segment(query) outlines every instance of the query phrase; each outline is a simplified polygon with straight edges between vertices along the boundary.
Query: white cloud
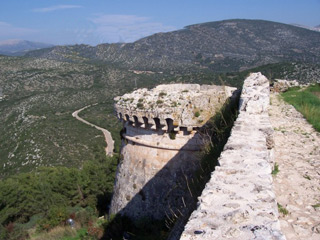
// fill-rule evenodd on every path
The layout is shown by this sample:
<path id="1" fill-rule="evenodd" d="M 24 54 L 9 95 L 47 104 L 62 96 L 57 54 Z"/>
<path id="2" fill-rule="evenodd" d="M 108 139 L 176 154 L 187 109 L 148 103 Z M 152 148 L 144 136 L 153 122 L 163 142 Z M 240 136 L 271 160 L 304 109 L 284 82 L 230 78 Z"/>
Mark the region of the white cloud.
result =
<path id="1" fill-rule="evenodd" d="M 53 6 L 44 8 L 37 8 L 32 10 L 35 12 L 50 12 L 58 10 L 71 9 L 78 8 L 82 8 L 82 6 L 78 5 L 55 5 L 57 6 Z"/>
<path id="2" fill-rule="evenodd" d="M 165 32 L 175 30 L 176 28 L 172 26 L 166 26 L 161 23 L 157 22 L 153 22 L 150 18 L 133 15 L 100 15 L 93 18 L 89 20 L 95 25 L 95 29 L 94 33 L 99 39 L 99 43 L 108 42 L 132 42 L 146 36 L 159 32 Z"/>
<path id="3" fill-rule="evenodd" d="M 17 38 L 24 37 L 28 35 L 34 34 L 34 33 L 38 32 L 38 30 L 27 28 L 16 27 L 6 22 L 0 22 L 0 36 L 2 39 Z"/>

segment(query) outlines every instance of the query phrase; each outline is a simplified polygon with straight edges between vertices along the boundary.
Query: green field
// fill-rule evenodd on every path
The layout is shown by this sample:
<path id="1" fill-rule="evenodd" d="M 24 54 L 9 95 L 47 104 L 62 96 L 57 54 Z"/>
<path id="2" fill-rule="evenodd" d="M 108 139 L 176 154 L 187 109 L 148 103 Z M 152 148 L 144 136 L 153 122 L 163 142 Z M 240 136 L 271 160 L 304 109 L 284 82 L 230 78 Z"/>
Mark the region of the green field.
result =
<path id="1" fill-rule="evenodd" d="M 303 115 L 307 120 L 316 130 L 320 132 L 320 84 L 314 84 L 305 89 L 301 88 L 292 88 L 290 89 L 286 92 L 282 94 L 283 97 L 285 101 L 294 106 L 297 110 L 303 114 Z"/>

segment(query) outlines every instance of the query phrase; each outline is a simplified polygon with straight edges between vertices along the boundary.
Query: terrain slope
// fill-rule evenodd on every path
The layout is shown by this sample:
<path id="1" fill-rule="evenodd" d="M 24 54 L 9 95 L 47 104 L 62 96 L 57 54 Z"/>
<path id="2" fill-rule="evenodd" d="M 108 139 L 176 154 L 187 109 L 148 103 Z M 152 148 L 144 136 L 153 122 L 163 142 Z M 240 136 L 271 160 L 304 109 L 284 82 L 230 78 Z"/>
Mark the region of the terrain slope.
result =
<path id="1" fill-rule="evenodd" d="M 133 43 L 119 44 L 102 44 L 95 47 L 84 45 L 60 46 L 28 52 L 24 57 L 14 57 L 0 56 L 0 179 L 21 172 L 28 172 L 41 166 L 82 166 L 83 162 L 105 157 L 104 148 L 106 148 L 103 133 L 78 121 L 71 115 L 75 110 L 94 103 L 98 104 L 82 111 L 79 116 L 87 121 L 110 131 L 115 141 L 115 148 L 117 152 L 120 144 L 120 126 L 113 112 L 113 98 L 138 88 L 149 87 L 165 83 L 174 83 L 223 84 L 240 88 L 244 79 L 250 71 L 260 71 L 270 79 L 278 78 L 295 79 L 302 83 L 318 81 L 320 76 L 320 33 L 289 25 L 261 20 L 228 20 L 224 21 L 191 25 L 181 30 L 167 33 L 159 33 L 139 40 Z M 251 68 L 267 63 L 271 63 L 253 69 Z"/>
<path id="2" fill-rule="evenodd" d="M 111 156 L 113 155 L 114 145 L 114 141 L 112 138 L 111 133 L 107 130 L 89 122 L 78 116 L 79 113 L 85 109 L 92 106 L 93 105 L 88 105 L 72 113 L 72 116 L 76 118 L 78 120 L 84 123 L 101 131 L 104 135 L 106 141 L 107 147 L 105 148 L 106 154 L 107 155 Z M 95 105 L 97 104 L 92 104 Z"/>
<path id="3" fill-rule="evenodd" d="M 261 65 L 285 61 L 301 61 L 315 63 L 320 62 L 320 32 L 313 31 L 299 27 L 280 23 L 260 20 L 246 20 L 237 19 L 190 25 L 180 30 L 166 33 L 158 33 L 141 39 L 132 43 L 114 44 L 102 44 L 95 47 L 85 45 L 67 46 L 60 46 L 28 53 L 27 56 L 39 57 L 60 60 L 73 60 L 76 55 L 78 61 L 83 61 L 91 59 L 120 64 L 126 67 L 143 70 L 154 70 L 158 71 L 179 70 L 188 71 L 201 68 L 219 71 L 237 71 L 250 68 Z"/>

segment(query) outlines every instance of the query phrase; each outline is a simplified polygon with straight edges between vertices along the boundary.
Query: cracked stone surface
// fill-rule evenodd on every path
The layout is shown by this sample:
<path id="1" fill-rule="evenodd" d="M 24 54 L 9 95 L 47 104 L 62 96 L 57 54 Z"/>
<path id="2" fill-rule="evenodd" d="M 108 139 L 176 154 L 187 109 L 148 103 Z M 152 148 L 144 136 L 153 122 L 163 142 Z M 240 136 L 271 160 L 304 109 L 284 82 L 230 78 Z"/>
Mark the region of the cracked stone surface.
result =
<path id="1" fill-rule="evenodd" d="M 305 239 L 312 240 L 320 239 L 320 136 L 295 108 L 281 100 L 277 94 L 271 94 L 271 105 L 269 109 L 270 120 L 274 130 L 275 152 L 275 161 L 279 166 L 279 172 L 274 178 L 275 191 L 277 202 L 283 206 L 289 213 L 285 215 L 280 213 L 280 223 L 282 231 L 287 238 L 291 240 Z"/>
<path id="2" fill-rule="evenodd" d="M 219 159 L 220 166 L 211 174 L 211 178 L 199 198 L 198 207 L 192 214 L 181 237 L 184 240 L 207 239 L 279 239 L 284 240 L 285 238 L 280 229 L 280 223 L 278 219 L 278 210 L 272 183 L 271 168 L 273 164 L 273 131 L 270 123 L 268 114 L 269 94 L 269 81 L 260 73 L 253 73 L 245 80 L 240 100 L 240 113 L 235 123 L 228 141 Z"/>

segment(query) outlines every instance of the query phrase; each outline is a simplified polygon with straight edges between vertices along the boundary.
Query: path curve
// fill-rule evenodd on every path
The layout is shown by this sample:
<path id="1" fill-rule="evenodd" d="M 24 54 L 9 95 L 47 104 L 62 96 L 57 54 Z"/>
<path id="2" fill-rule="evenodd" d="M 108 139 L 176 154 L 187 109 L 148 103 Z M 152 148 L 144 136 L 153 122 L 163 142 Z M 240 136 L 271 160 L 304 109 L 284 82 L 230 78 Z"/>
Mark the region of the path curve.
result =
<path id="1" fill-rule="evenodd" d="M 78 120 L 92 127 L 94 127 L 99 130 L 103 132 L 107 146 L 105 149 L 106 153 L 107 156 L 111 156 L 113 155 L 114 147 L 114 141 L 110 132 L 107 130 L 89 122 L 78 116 L 79 113 L 85 109 L 90 107 L 93 106 L 97 105 L 97 103 L 94 104 L 90 105 L 89 105 L 82 108 L 73 112 L 72 115 L 74 117 Z"/>

